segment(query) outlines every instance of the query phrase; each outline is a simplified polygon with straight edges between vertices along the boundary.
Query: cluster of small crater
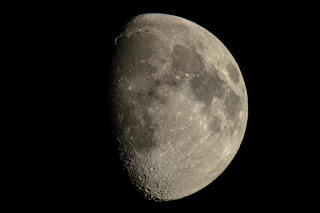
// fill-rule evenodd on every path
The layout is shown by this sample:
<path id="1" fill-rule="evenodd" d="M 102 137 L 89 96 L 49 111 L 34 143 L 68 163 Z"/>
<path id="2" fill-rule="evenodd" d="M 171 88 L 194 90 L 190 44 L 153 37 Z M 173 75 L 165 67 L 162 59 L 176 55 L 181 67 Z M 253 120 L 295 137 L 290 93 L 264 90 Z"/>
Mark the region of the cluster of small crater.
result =
<path id="1" fill-rule="evenodd" d="M 124 136 L 124 138 L 127 138 L 127 142 L 133 148 L 137 151 L 147 151 L 153 148 L 157 145 L 155 141 L 151 139 L 154 137 L 154 132 L 157 128 L 157 124 L 152 123 L 152 117 L 146 111 L 141 108 L 142 106 L 137 105 L 132 102 L 119 100 L 117 103 L 113 103 L 118 107 L 114 110 L 115 116 L 114 115 L 115 123 L 113 127 L 118 134 Z M 119 107 L 120 104 L 123 107 Z"/>

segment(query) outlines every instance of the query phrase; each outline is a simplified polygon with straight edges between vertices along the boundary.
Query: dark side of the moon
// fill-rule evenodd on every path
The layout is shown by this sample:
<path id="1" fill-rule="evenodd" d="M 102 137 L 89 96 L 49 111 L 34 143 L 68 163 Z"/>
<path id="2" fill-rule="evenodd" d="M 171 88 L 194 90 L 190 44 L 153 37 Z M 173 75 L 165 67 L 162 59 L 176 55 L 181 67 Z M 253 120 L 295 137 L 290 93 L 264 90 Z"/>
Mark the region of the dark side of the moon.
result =
<path id="1" fill-rule="evenodd" d="M 143 14 L 132 19 L 126 26 L 121 34 L 115 38 L 115 50 L 113 59 L 110 90 L 109 97 L 111 108 L 113 135 L 117 142 L 120 158 L 133 185 L 141 195 L 148 199 L 159 201 L 165 201 L 176 200 L 190 195 L 199 191 L 215 180 L 228 166 L 238 151 L 245 132 L 248 113 L 247 94 L 245 84 L 238 65 L 226 47 L 211 33 L 193 22 L 177 16 L 161 14 Z"/>

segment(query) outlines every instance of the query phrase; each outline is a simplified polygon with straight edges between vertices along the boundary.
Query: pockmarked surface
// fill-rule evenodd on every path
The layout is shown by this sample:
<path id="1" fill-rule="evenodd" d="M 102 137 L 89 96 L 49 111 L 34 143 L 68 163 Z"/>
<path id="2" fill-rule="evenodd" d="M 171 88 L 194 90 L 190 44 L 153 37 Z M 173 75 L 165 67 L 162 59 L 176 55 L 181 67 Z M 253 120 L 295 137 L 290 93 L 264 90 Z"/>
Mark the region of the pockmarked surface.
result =
<path id="1" fill-rule="evenodd" d="M 115 40 L 116 50 L 113 64 L 112 101 L 114 134 L 118 141 L 122 160 L 133 183 L 147 198 L 160 201 L 165 201 L 179 199 L 197 192 L 215 180 L 226 168 L 234 157 L 242 141 L 246 127 L 248 112 L 247 94 L 245 84 L 238 65 L 226 47 L 211 33 L 193 22 L 177 16 L 162 14 L 143 14 L 130 21 L 123 32 Z"/>

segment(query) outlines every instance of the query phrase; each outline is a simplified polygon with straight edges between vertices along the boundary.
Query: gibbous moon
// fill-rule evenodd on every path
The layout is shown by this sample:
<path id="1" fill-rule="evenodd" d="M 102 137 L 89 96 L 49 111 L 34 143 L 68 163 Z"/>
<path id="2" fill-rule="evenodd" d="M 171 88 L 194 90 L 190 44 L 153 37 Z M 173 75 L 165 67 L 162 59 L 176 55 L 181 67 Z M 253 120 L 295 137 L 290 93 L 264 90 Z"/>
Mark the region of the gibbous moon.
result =
<path id="1" fill-rule="evenodd" d="M 176 200 L 190 195 L 204 188 L 218 177 L 226 168 L 232 160 L 239 148 L 245 132 L 248 114 L 248 107 L 246 87 L 240 70 L 235 60 L 225 46 L 211 33 L 195 23 L 180 17 L 164 14 L 142 14 L 132 19 L 126 26 L 124 30 L 115 40 L 116 49 L 113 64 L 111 97 L 112 109 L 113 131 L 119 145 L 121 158 L 132 182 L 143 195 L 152 200 L 163 201 Z"/>

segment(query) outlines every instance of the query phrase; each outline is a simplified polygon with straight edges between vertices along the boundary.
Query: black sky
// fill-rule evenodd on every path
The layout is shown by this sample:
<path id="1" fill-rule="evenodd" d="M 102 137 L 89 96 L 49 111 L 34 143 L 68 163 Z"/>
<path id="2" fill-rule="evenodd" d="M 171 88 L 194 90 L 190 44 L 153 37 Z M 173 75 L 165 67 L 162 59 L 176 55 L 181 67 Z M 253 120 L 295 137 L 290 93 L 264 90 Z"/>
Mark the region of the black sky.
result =
<path id="1" fill-rule="evenodd" d="M 46 24 L 54 26 L 59 31 L 52 31 L 58 46 L 63 46 L 60 57 L 67 61 L 66 66 L 60 67 L 59 72 L 67 85 L 69 91 L 63 94 L 70 124 L 64 122 L 68 133 L 68 139 L 64 138 L 62 144 L 67 156 L 66 163 L 60 162 L 66 178 L 60 181 L 61 195 L 70 204 L 79 208 L 98 210 L 119 209 L 145 210 L 168 209 L 181 210 L 205 208 L 218 209 L 256 209 L 272 209 L 280 206 L 285 207 L 300 197 L 296 189 L 302 187 L 297 182 L 295 168 L 297 163 L 293 140 L 299 140 L 299 136 L 293 138 L 292 132 L 297 132 L 297 127 L 287 128 L 295 122 L 292 115 L 296 112 L 295 97 L 291 92 L 296 87 L 294 83 L 297 78 L 297 57 L 294 53 L 298 47 L 296 42 L 307 27 L 302 21 L 300 11 L 304 9 L 294 5 L 261 4 L 257 5 L 236 5 L 230 4 L 220 5 L 207 3 L 194 5 L 190 2 L 183 6 L 176 4 L 166 5 L 162 2 L 140 3 L 114 2 L 101 5 L 76 5 L 61 6 Z M 125 25 L 131 18 L 140 14 L 155 12 L 176 15 L 193 21 L 213 33 L 229 50 L 239 65 L 247 87 L 249 106 L 249 115 L 247 127 L 243 142 L 236 156 L 224 173 L 206 188 L 195 194 L 177 201 L 165 203 L 154 203 L 140 198 L 124 176 L 125 172 L 119 165 L 111 135 L 106 94 L 108 85 L 111 60 L 114 49 L 114 41 Z"/>

